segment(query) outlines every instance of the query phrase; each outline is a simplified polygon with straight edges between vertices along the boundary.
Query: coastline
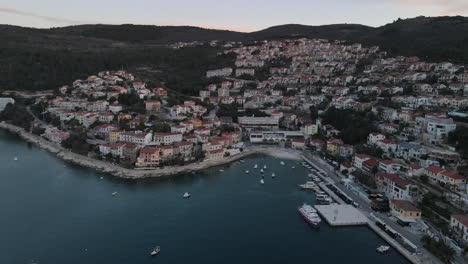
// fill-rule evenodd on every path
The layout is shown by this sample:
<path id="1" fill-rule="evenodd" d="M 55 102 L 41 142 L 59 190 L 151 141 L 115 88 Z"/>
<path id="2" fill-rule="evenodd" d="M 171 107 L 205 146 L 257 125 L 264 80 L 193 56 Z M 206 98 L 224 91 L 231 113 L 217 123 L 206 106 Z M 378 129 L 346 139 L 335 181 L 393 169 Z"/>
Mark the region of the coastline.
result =
<path id="1" fill-rule="evenodd" d="M 290 159 L 301 159 L 301 155 L 299 151 L 295 150 L 287 150 L 282 148 L 259 146 L 249 147 L 239 154 L 219 160 L 198 162 L 182 166 L 176 166 L 151 169 L 127 169 L 113 164 L 109 162 L 95 159 L 89 157 L 74 153 L 60 146 L 41 137 L 28 132 L 21 128 L 5 122 L 0 122 L 0 128 L 17 135 L 26 141 L 32 143 L 41 148 L 46 150 L 61 159 L 75 164 L 102 172 L 110 174 L 117 177 L 128 179 L 138 179 L 156 177 L 161 177 L 205 169 L 212 167 L 228 164 L 248 156 L 259 154 L 267 155 L 279 158 Z"/>

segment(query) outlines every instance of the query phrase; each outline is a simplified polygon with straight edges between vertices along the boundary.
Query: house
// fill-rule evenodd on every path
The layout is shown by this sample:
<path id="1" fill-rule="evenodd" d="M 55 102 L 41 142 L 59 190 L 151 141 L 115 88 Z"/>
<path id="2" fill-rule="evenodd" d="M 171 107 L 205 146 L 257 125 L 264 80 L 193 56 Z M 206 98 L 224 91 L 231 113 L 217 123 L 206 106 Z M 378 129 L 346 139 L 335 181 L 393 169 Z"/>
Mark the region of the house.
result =
<path id="1" fill-rule="evenodd" d="M 377 169 L 379 164 L 375 159 L 371 158 L 367 160 L 366 159 L 363 163 L 362 161 L 362 170 L 367 173 L 369 174 L 373 174 L 375 169 Z"/>
<path id="2" fill-rule="evenodd" d="M 175 142 L 179 142 L 182 141 L 183 137 L 183 135 L 179 133 L 174 133 L 158 132 L 160 133 L 155 133 L 153 137 L 153 142 L 157 145 L 169 145 Z"/>
<path id="3" fill-rule="evenodd" d="M 123 148 L 123 158 L 133 163 L 137 160 L 138 151 L 139 149 L 138 145 L 134 144 L 125 144 Z"/>
<path id="4" fill-rule="evenodd" d="M 160 110 L 161 106 L 161 102 L 156 100 L 151 100 L 153 101 L 146 101 L 145 104 L 145 108 L 147 112 L 155 112 Z"/>
<path id="5" fill-rule="evenodd" d="M 418 185 L 410 181 L 404 179 L 400 177 L 396 174 L 384 173 L 385 172 L 380 172 L 375 174 L 375 181 L 377 186 L 380 190 L 384 191 L 386 195 L 389 199 L 410 200 L 416 199 L 419 189 Z"/>
<path id="6" fill-rule="evenodd" d="M 178 142 L 174 142 L 173 144 L 174 148 L 176 148 L 178 153 L 181 154 L 182 157 L 190 157 L 192 153 L 193 148 L 193 144 L 194 143 L 185 141 L 182 141 Z"/>
<path id="7" fill-rule="evenodd" d="M 468 215 L 465 215 L 455 214 L 450 216 L 450 228 L 454 234 L 458 235 L 467 245 L 468 243 Z"/>
<path id="8" fill-rule="evenodd" d="M 383 160 L 379 162 L 379 169 L 387 173 L 395 174 L 400 172 L 401 171 L 402 165 L 399 163 L 395 161 L 391 160 Z"/>
<path id="9" fill-rule="evenodd" d="M 140 150 L 140 153 L 137 159 L 136 166 L 141 167 L 154 166 L 158 166 L 160 162 L 160 150 L 159 148 L 149 147 L 145 147 Z"/>
<path id="10" fill-rule="evenodd" d="M 411 163 L 407 171 L 407 176 L 410 177 L 420 177 L 424 172 L 424 168 L 418 164 L 414 163 Z"/>
<path id="11" fill-rule="evenodd" d="M 224 158 L 224 149 L 218 149 L 214 150 L 211 150 L 207 152 L 206 156 L 206 160 L 210 161 L 215 160 L 220 160 Z"/>
<path id="12" fill-rule="evenodd" d="M 427 154 L 427 150 L 424 147 L 417 143 L 409 142 L 400 142 L 397 147 L 396 156 L 405 159 L 405 160 L 416 159 L 420 158 L 420 156 Z"/>
<path id="13" fill-rule="evenodd" d="M 353 167 L 357 168 L 358 169 L 362 169 L 363 167 L 363 162 L 370 159 L 371 158 L 367 155 L 363 154 L 355 154 L 353 158 L 353 164 L 352 162 Z"/>
<path id="14" fill-rule="evenodd" d="M 355 168 L 349 163 L 345 161 L 341 163 L 340 164 L 339 171 L 344 174 L 346 174 L 346 175 L 355 171 Z"/>
<path id="15" fill-rule="evenodd" d="M 306 123 L 308 124 L 304 124 L 301 128 L 301 130 L 304 134 L 305 135 L 309 136 L 314 135 L 318 133 L 318 126 L 316 124 L 312 123 Z"/>
<path id="16" fill-rule="evenodd" d="M 401 200 L 391 199 L 390 202 L 391 214 L 401 220 L 405 222 L 413 222 L 416 220 L 420 220 L 422 215 L 421 211 L 417 208 L 410 202 L 406 200 Z"/>
<path id="17" fill-rule="evenodd" d="M 294 149 L 298 149 L 303 150 L 305 147 L 305 140 L 303 139 L 293 139 L 291 143 L 291 147 Z"/>
<path id="18" fill-rule="evenodd" d="M 120 140 L 118 141 L 122 142 L 131 143 L 139 145 L 147 145 L 151 142 L 153 135 L 150 133 L 143 132 L 139 131 L 135 131 L 131 132 L 124 132 L 120 134 Z"/>
<path id="19" fill-rule="evenodd" d="M 367 142 L 369 144 L 376 144 L 378 141 L 383 140 L 385 139 L 385 135 L 378 133 L 371 133 L 368 135 Z"/>
<path id="20" fill-rule="evenodd" d="M 386 153 L 393 153 L 396 151 L 397 147 L 396 143 L 392 141 L 387 139 L 383 139 L 376 142 L 376 145 Z"/>
<path id="21" fill-rule="evenodd" d="M 315 147 L 316 150 L 321 151 L 323 148 L 325 144 L 325 142 L 319 139 L 314 139 L 316 140 L 312 140 L 309 142 L 310 146 Z"/>
<path id="22" fill-rule="evenodd" d="M 340 146 L 344 144 L 343 143 L 341 139 L 331 138 L 327 140 L 327 151 L 332 155 L 338 155 L 340 151 Z"/>

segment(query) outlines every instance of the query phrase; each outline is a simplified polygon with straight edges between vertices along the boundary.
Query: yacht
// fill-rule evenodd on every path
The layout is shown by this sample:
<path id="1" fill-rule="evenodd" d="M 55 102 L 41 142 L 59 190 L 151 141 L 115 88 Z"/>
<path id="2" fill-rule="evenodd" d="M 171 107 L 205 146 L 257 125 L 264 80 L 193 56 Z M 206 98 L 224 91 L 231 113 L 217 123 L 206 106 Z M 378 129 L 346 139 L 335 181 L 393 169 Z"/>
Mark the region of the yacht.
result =
<path id="1" fill-rule="evenodd" d="M 308 189 L 315 190 L 320 188 L 313 182 L 307 181 L 309 182 L 307 182 L 304 184 L 300 184 L 299 187 L 301 187 L 303 189 Z"/>
<path id="2" fill-rule="evenodd" d="M 156 246 L 150 254 L 151 256 L 155 256 L 155 255 L 159 254 L 160 250 L 160 248 L 158 245 L 157 248 Z"/>
<path id="3" fill-rule="evenodd" d="M 263 177 L 260 181 L 260 184 L 264 184 L 264 180 Z"/>
<path id="4" fill-rule="evenodd" d="M 388 246 L 383 245 L 379 246 L 376 250 L 380 253 L 384 253 L 388 251 L 390 247 Z"/>
<path id="5" fill-rule="evenodd" d="M 314 225 L 318 225 L 321 221 L 321 220 L 317 212 L 313 207 L 309 205 L 304 203 L 301 207 L 298 208 L 298 210 L 305 220 L 310 223 Z"/>
<path id="6" fill-rule="evenodd" d="M 258 165 L 256 163 L 254 166 L 254 169 L 257 169 L 258 167 Z"/>
<path id="7" fill-rule="evenodd" d="M 190 198 L 191 196 L 191 194 L 187 192 L 186 191 L 183 195 L 183 198 Z"/>

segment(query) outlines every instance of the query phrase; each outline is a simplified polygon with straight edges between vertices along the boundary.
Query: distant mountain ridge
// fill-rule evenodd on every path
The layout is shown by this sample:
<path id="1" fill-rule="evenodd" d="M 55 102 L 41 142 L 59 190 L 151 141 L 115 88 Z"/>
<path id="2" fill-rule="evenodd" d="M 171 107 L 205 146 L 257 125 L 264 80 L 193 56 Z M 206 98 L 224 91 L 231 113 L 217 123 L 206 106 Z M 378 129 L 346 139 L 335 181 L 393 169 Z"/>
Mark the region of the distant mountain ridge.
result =
<path id="1" fill-rule="evenodd" d="M 468 64 L 468 17 L 454 16 L 452 17 L 419 17 L 408 19 L 400 19 L 380 27 L 373 27 L 356 24 L 339 24 L 319 26 L 312 26 L 293 24 L 275 26 L 255 32 L 247 33 L 224 30 L 207 29 L 189 26 L 161 26 L 124 24 L 120 25 L 81 25 L 47 29 L 40 29 L 6 25 L 0 25 L 0 89 L 50 89 L 50 86 L 67 81 L 73 77 L 89 73 L 99 68 L 126 67 L 149 63 L 162 57 L 158 55 L 152 61 L 147 55 L 148 50 L 158 49 L 169 43 L 218 40 L 223 41 L 240 41 L 249 42 L 257 40 L 267 40 L 304 37 L 359 42 L 368 46 L 377 45 L 392 55 L 417 56 L 429 61 L 447 61 Z M 162 54 L 158 51 L 151 54 Z"/>

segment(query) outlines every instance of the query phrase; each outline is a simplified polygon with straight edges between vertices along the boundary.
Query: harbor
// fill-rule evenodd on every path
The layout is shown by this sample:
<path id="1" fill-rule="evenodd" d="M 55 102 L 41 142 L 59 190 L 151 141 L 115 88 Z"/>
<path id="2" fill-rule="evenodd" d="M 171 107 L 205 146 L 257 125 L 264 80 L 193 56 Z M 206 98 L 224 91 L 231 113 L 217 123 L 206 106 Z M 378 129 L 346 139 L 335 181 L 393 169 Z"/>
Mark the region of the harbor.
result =
<path id="1" fill-rule="evenodd" d="M 376 248 L 386 242 L 365 226 L 337 229 L 326 224 L 324 219 L 317 229 L 307 223 L 296 210 L 305 202 L 314 206 L 316 202 L 309 191 L 303 191 L 297 186 L 307 180 L 308 171 L 296 160 L 266 156 L 254 156 L 238 162 L 162 179 L 142 179 L 137 181 L 118 178 L 64 162 L 53 155 L 4 132 L 0 132 L 0 159 L 2 163 L 0 183 L 2 214 L 0 221 L 0 231 L 3 235 L 0 239 L 0 263 L 140 263 L 145 264 L 156 263 L 262 263 L 266 262 L 275 264 L 304 262 L 312 260 L 321 263 L 341 264 L 357 258 L 364 264 L 378 263 L 383 264 L 408 263 L 405 258 L 392 249 L 384 255 L 376 252 Z M 259 183 L 263 166 L 267 165 L 263 185 Z M 154 258 L 150 254 L 159 245 L 162 251 Z M 183 199 L 186 191 L 192 197 Z M 340 254 L 336 254 L 336 247 L 340 247 Z M 182 241 L 185 248 L 181 252 Z M 258 163 L 258 169 L 252 168 Z M 275 178 L 270 177 L 274 171 Z"/>

